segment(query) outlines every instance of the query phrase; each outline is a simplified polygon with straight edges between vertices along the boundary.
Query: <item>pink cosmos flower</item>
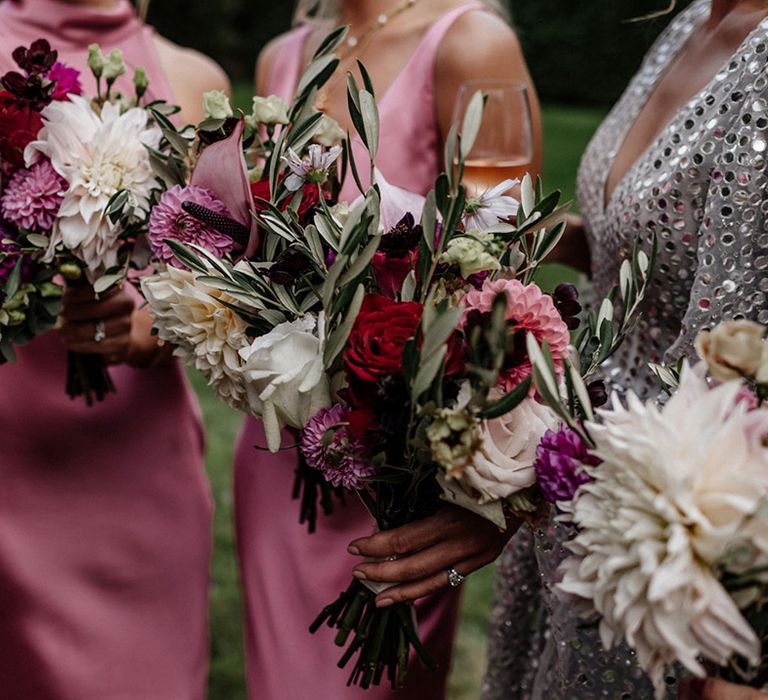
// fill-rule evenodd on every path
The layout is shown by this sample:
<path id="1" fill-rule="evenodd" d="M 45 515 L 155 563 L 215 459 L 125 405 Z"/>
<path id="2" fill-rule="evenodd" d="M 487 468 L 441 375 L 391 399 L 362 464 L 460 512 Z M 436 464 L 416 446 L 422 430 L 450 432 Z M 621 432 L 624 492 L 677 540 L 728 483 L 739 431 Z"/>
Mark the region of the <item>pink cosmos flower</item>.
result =
<path id="1" fill-rule="evenodd" d="M 149 244 L 157 258 L 166 263 L 177 267 L 181 266 L 165 239 L 199 245 L 217 257 L 222 257 L 233 250 L 234 242 L 230 237 L 217 231 L 209 225 L 185 212 L 181 206 L 187 202 L 198 204 L 217 214 L 229 217 L 229 212 L 224 204 L 205 188 L 190 185 L 186 187 L 176 185 L 162 195 L 160 201 L 152 210 L 149 226 Z"/>
<path id="2" fill-rule="evenodd" d="M 342 153 L 342 146 L 335 146 L 325 151 L 320 145 L 314 144 L 309 147 L 307 156 L 300 158 L 290 147 L 284 160 L 290 171 L 285 180 L 285 185 L 289 191 L 298 191 L 303 187 L 305 182 L 318 185 L 324 182 L 332 165 Z"/>
<path id="3" fill-rule="evenodd" d="M 41 160 L 27 169 L 18 170 L 9 182 L 5 192 L 0 200 L 0 212 L 5 219 L 21 228 L 38 233 L 48 233 L 52 229 L 68 186 L 67 182 L 55 171 L 49 160 Z"/>
<path id="4" fill-rule="evenodd" d="M 561 370 L 563 358 L 567 356 L 570 337 L 568 328 L 555 307 L 551 297 L 544 294 L 536 284 L 523 285 L 519 280 L 500 279 L 493 281 L 485 281 L 480 289 L 468 291 L 463 300 L 465 311 L 463 323 L 465 327 L 484 322 L 486 317 L 492 310 L 494 301 L 499 294 L 505 294 L 507 301 L 505 317 L 514 341 L 513 347 L 507 358 L 499 379 L 499 385 L 506 391 L 512 390 L 531 374 L 532 366 L 526 350 L 526 334 L 532 333 L 540 345 L 547 342 L 557 370 Z"/>
<path id="5" fill-rule="evenodd" d="M 80 72 L 60 62 L 56 62 L 47 73 L 48 78 L 56 83 L 53 94 L 53 99 L 59 101 L 66 100 L 70 94 L 82 95 L 82 87 L 79 79 Z"/>

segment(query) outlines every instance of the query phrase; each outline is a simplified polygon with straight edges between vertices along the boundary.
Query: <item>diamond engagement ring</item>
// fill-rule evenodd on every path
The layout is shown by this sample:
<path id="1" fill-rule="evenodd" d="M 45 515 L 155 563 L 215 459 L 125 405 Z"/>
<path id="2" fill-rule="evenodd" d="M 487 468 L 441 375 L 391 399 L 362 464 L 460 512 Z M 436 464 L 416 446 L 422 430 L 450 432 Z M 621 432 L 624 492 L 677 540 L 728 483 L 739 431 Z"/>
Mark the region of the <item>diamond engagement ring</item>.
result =
<path id="1" fill-rule="evenodd" d="M 451 587 L 456 588 L 460 587 L 464 581 L 465 577 L 457 572 L 455 568 L 452 567 L 448 569 L 448 580 Z"/>
<path id="2" fill-rule="evenodd" d="M 95 323 L 95 327 L 93 339 L 95 343 L 99 343 L 103 342 L 106 338 L 106 329 L 104 321 L 98 319 Z"/>

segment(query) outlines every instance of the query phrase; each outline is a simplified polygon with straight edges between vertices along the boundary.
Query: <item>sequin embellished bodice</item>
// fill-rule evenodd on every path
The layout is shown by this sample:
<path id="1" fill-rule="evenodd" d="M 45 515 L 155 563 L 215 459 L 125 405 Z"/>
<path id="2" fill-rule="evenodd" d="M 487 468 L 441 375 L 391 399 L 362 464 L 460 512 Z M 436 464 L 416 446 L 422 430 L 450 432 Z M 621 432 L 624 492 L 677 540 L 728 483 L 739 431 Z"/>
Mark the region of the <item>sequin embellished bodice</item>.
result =
<path id="1" fill-rule="evenodd" d="M 618 280 L 619 267 L 639 235 L 647 247 L 655 233 L 659 251 L 653 281 L 638 324 L 610 365 L 606 375 L 615 384 L 650 399 L 659 392 L 646 364 L 691 356 L 696 333 L 721 319 L 743 317 L 768 324 L 768 184 L 766 160 L 768 153 L 768 19 L 757 27 L 709 84 L 682 108 L 624 176 L 606 202 L 606 182 L 616 156 L 628 132 L 662 76 L 696 28 L 708 15 L 711 0 L 698 0 L 676 18 L 655 43 L 626 92 L 597 131 L 584 156 L 579 174 L 578 197 L 592 252 L 594 293 L 600 299 Z M 483 690 L 483 700 L 590 700 L 594 698 L 653 698 L 652 689 L 627 646 L 604 651 L 596 628 L 579 619 L 551 592 L 557 566 L 567 552 L 563 545 L 572 534 L 555 524 L 534 531 L 520 530 L 501 559 L 492 622 L 488 671 Z M 670 678 L 669 698 L 676 698 L 675 681 Z"/>

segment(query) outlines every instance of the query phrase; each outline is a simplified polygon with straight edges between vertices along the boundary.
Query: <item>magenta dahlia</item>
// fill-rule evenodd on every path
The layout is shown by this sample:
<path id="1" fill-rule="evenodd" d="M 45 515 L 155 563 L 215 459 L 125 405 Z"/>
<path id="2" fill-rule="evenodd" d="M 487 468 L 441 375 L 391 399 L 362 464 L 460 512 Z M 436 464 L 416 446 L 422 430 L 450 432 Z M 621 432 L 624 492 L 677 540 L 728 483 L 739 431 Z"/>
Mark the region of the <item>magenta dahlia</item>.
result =
<path id="1" fill-rule="evenodd" d="M 70 94 L 82 95 L 82 87 L 79 79 L 80 72 L 60 62 L 56 62 L 47 73 L 47 77 L 52 81 L 56 83 L 52 97 L 59 101 L 67 99 Z"/>
<path id="2" fill-rule="evenodd" d="M 545 433 L 537 449 L 534 467 L 540 489 L 545 500 L 551 503 L 572 500 L 579 486 L 592 480 L 583 468 L 584 465 L 597 466 L 601 461 L 589 452 L 587 447 L 576 432 L 564 425 L 558 432 L 549 430 Z"/>
<path id="3" fill-rule="evenodd" d="M 226 206 L 207 189 L 191 185 L 183 187 L 177 185 L 163 194 L 159 202 L 152 210 L 149 226 L 149 241 L 152 249 L 158 259 L 176 267 L 182 266 L 175 258 L 171 249 L 165 241 L 169 239 L 184 243 L 198 245 L 217 257 L 222 257 L 233 249 L 234 241 L 228 236 L 216 230 L 183 210 L 182 205 L 187 202 L 197 204 L 215 213 L 227 217 L 231 216 Z"/>
<path id="4" fill-rule="evenodd" d="M 364 460 L 364 446 L 358 441 L 351 439 L 344 421 L 346 410 L 344 406 L 337 404 L 330 408 L 321 409 L 307 424 L 302 433 L 300 448 L 309 466 L 322 472 L 326 480 L 336 487 L 340 486 L 352 490 L 357 490 L 363 487 L 364 479 L 374 474 L 374 468 Z"/>
<path id="5" fill-rule="evenodd" d="M 570 337 L 568 328 L 555 307 L 551 297 L 544 294 L 536 284 L 523 285 L 519 280 L 500 279 L 493 281 L 485 281 L 479 289 L 469 291 L 463 298 L 465 327 L 482 322 L 492 310 L 494 301 L 499 294 L 505 294 L 507 300 L 506 317 L 510 331 L 513 335 L 513 348 L 507 357 L 499 379 L 499 386 L 506 391 L 512 390 L 531 374 L 532 368 L 526 349 L 526 334 L 532 333 L 540 345 L 547 342 L 557 370 L 561 370 L 563 359 L 567 356 Z"/>
<path id="6" fill-rule="evenodd" d="M 53 168 L 49 160 L 41 160 L 30 168 L 18 170 L 10 180 L 0 200 L 0 213 L 7 220 L 20 228 L 37 233 L 47 233 L 51 231 L 59 211 L 68 183 Z"/>

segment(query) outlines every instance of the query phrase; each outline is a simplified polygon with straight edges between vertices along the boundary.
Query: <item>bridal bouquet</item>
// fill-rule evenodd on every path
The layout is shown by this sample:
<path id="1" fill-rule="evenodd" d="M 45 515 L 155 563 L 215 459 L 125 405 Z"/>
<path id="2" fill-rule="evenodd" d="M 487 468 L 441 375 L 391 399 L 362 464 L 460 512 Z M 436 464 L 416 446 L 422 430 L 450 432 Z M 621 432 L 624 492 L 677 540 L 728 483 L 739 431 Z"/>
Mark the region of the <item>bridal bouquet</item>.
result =
<path id="1" fill-rule="evenodd" d="M 0 208 L 3 226 L 2 268 L 5 272 L 4 307 L 11 307 L 0 317 L 1 327 L 14 329 L 2 334 L 3 358 L 10 358 L 13 345 L 51 328 L 57 312 L 52 300 L 60 296 L 61 289 L 51 282 L 59 274 L 70 284 L 89 284 L 97 295 L 125 282 L 130 266 L 143 267 L 149 259 L 141 263 L 140 246 L 151 202 L 163 187 L 151 166 L 170 146 L 162 131 L 177 108 L 160 103 L 141 106 L 149 82 L 143 69 L 134 70 L 135 96 L 122 95 L 114 90 L 114 82 L 127 71 L 118 49 L 105 56 L 97 46 L 90 47 L 88 63 L 96 79 L 96 97 L 83 96 L 78 73 L 56 61 L 57 54 L 44 39 L 27 48 L 21 47 L 12 54 L 20 69 L 9 73 L 0 79 L 5 92 L 0 93 L 0 133 L 3 175 Z M 89 404 L 114 390 L 102 357 L 70 353 L 67 390 L 72 397 L 83 395 Z"/>
<path id="2" fill-rule="evenodd" d="M 768 681 L 764 644 L 768 639 L 768 413 L 768 344 L 763 326 L 745 321 L 727 321 L 700 335 L 696 344 L 703 361 L 694 367 L 654 368 L 670 396 L 665 405 L 644 404 L 631 393 L 575 428 L 563 427 L 543 440 L 536 467 L 540 480 L 578 534 L 567 546 L 573 554 L 561 567 L 560 591 L 588 616 L 599 616 L 602 641 L 607 648 L 624 639 L 637 653 L 639 663 L 651 676 L 658 698 L 666 697 L 665 668 L 678 663 L 698 677 L 715 671 L 735 682 L 764 687 Z"/>
<path id="3" fill-rule="evenodd" d="M 533 347 L 547 362 L 558 382 L 569 355 L 570 334 L 580 310 L 575 289 L 564 284 L 549 296 L 533 282 L 537 269 L 564 233 L 567 205 L 559 206 L 559 193 L 544 196 L 540 183 L 507 181 L 475 198 L 468 198 L 462 180 L 465 160 L 481 127 L 484 99 L 478 92 L 460 125 L 451 130 L 446 147 L 446 171 L 425 198 L 389 185 L 374 166 L 380 127 L 371 81 L 361 65 L 363 87 L 350 75 L 347 92 L 352 124 L 369 153 L 370 187 L 364 187 L 348 139 L 335 123 L 314 109 L 314 97 L 338 64 L 333 52 L 345 33 L 339 29 L 323 42 L 302 79 L 292 106 L 277 98 L 255 98 L 253 114 L 239 119 L 222 96 L 208 97 L 209 116 L 180 160 L 193 164 L 189 182 L 181 180 L 161 198 L 150 219 L 150 238 L 158 263 L 156 274 L 141 281 L 161 338 L 177 346 L 177 354 L 203 371 L 219 395 L 231 405 L 263 419 L 269 450 L 299 445 L 299 472 L 303 481 L 302 516 L 312 517 L 317 493 L 328 508 L 328 490 L 311 485 L 319 478 L 329 487 L 355 493 L 368 508 L 380 529 L 393 528 L 432 515 L 446 500 L 472 510 L 506 529 L 508 516 L 533 514 L 540 505 L 533 466 L 538 441 L 557 420 L 532 385 Z M 375 607 L 375 583 L 356 581 L 320 614 L 311 629 L 327 624 L 338 630 L 336 644 L 346 648 L 339 665 L 355 660 L 349 682 L 366 688 L 387 679 L 394 688 L 403 685 L 411 649 L 428 665 L 433 664 L 418 638 L 412 607 L 402 604 L 380 610 Z M 620 292 L 626 311 L 617 328 L 593 317 L 584 341 L 595 368 L 619 345 L 647 282 L 650 261 L 635 250 L 631 284 Z M 338 202 L 339 184 L 348 173 L 357 184 L 361 195 L 355 202 Z M 504 193 L 520 183 L 520 203 Z"/>

